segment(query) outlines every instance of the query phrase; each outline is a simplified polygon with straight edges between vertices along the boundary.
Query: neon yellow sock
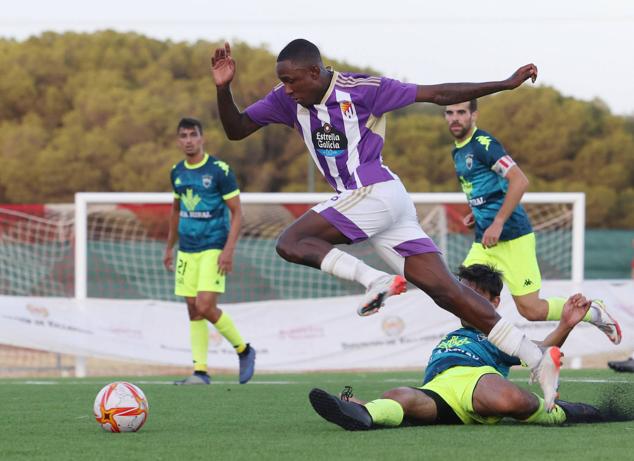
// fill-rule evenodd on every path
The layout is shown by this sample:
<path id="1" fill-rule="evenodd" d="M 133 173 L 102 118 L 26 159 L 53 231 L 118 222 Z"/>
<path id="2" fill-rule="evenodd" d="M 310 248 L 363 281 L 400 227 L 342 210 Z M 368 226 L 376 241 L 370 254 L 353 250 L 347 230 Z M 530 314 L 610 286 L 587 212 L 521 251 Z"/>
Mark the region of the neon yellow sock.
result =
<path id="1" fill-rule="evenodd" d="M 565 413 L 561 407 L 556 405 L 550 413 L 546 412 L 544 405 L 544 400 L 540 397 L 536 395 L 539 400 L 539 408 L 530 417 L 523 421 L 524 422 L 531 424 L 556 425 L 564 423 L 566 419 Z"/>
<path id="2" fill-rule="evenodd" d="M 548 303 L 548 311 L 547 315 L 546 320 L 550 321 L 559 320 L 561 319 L 564 304 L 565 304 L 566 300 L 565 298 L 557 297 L 553 297 L 545 299 Z"/>
<path id="3" fill-rule="evenodd" d="M 246 345 L 236 327 L 232 319 L 227 312 L 223 312 L 218 320 L 214 325 L 220 334 L 228 340 L 236 350 L 239 353 L 243 352 L 246 348 Z"/>
<path id="4" fill-rule="evenodd" d="M 547 298 L 548 306 L 548 312 L 546 320 L 560 320 L 562 315 L 563 307 L 567 299 L 558 297 Z M 591 315 L 592 311 L 590 308 L 584 317 L 582 321 L 589 322 L 592 317 Z"/>
<path id="5" fill-rule="evenodd" d="M 194 320 L 190 322 L 190 338 L 192 355 L 195 371 L 207 371 L 208 338 L 208 324 L 207 320 Z"/>
<path id="6" fill-rule="evenodd" d="M 366 403 L 365 406 L 372 418 L 374 424 L 389 427 L 397 427 L 402 423 L 404 416 L 404 412 L 402 406 L 394 400 L 390 399 L 379 399 Z"/>

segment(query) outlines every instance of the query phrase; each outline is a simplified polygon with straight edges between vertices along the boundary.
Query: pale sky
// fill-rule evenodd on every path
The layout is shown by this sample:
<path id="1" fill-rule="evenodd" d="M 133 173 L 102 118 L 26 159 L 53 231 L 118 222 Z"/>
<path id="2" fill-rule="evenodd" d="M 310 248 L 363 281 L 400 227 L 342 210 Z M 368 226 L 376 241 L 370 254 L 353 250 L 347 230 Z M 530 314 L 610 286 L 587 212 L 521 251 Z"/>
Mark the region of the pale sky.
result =
<path id="1" fill-rule="evenodd" d="M 46 30 L 88 32 L 107 28 L 122 31 L 134 31 L 156 38 L 177 41 L 215 40 L 244 41 L 251 45 L 264 45 L 275 55 L 287 42 L 300 37 L 309 39 L 318 45 L 325 56 L 360 66 L 370 66 L 384 75 L 416 83 L 430 84 L 448 82 L 502 80 L 520 66 L 530 62 L 537 64 L 540 73 L 537 84 L 553 86 L 565 95 L 587 100 L 598 97 L 605 101 L 614 113 L 634 115 L 634 0 L 609 0 L 586 2 L 567 0 L 536 0 L 525 2 L 502 0 L 391 0 L 339 1 L 237 0 L 224 2 L 196 0 L 112 0 L 97 2 L 82 0 L 20 0 L 3 2 L 0 8 L 0 36 L 21 40 Z"/>

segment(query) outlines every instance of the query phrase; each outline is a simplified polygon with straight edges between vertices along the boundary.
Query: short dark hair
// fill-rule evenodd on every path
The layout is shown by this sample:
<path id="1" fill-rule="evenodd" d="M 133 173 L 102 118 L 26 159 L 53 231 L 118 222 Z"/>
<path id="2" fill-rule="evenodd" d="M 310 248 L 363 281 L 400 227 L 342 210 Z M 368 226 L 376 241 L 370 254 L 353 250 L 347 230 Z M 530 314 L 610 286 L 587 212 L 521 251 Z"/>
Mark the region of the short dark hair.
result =
<path id="1" fill-rule="evenodd" d="M 280 52 L 277 58 L 277 62 L 288 60 L 295 62 L 310 64 L 320 64 L 322 60 L 320 52 L 316 45 L 305 39 L 295 39 L 286 45 Z"/>
<path id="2" fill-rule="evenodd" d="M 460 266 L 457 275 L 459 279 L 468 281 L 474 284 L 477 288 L 493 297 L 499 296 L 502 290 L 503 285 L 501 272 L 488 265 L 480 264 L 474 264 L 468 267 Z"/>
<path id="3" fill-rule="evenodd" d="M 473 99 L 469 101 L 469 109 L 472 113 L 478 110 L 478 103 L 477 99 Z"/>
<path id="4" fill-rule="evenodd" d="M 177 133 L 182 128 L 186 128 L 190 129 L 195 128 L 197 127 L 200 134 L 202 135 L 203 133 L 203 128 L 201 123 L 198 119 L 191 117 L 183 117 L 179 122 L 177 128 Z"/>

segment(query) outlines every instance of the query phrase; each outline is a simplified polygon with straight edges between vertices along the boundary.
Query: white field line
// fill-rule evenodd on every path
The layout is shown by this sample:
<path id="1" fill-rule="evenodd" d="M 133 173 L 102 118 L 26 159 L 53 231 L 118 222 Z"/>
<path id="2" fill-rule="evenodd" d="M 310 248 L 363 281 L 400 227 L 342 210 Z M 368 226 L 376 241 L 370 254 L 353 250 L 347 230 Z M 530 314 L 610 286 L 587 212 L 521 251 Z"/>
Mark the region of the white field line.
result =
<path id="1" fill-rule="evenodd" d="M 0 380 L 0 385 L 87 385 L 96 386 L 101 384 L 105 385 L 112 381 L 97 382 L 93 381 L 75 380 L 71 381 L 61 380 L 38 380 L 10 381 Z M 630 383 L 634 384 L 634 381 L 625 379 L 574 378 L 561 377 L 559 382 L 570 382 L 594 384 L 625 384 Z M 253 380 L 248 385 L 304 385 L 309 383 L 304 380 L 299 381 L 287 380 Z M 133 380 L 129 380 L 140 385 L 174 385 L 172 380 Z M 421 379 L 409 378 L 400 379 L 396 378 L 386 378 L 375 382 L 396 383 L 402 383 L 400 384 L 412 383 L 416 384 L 422 381 Z M 238 384 L 235 380 L 212 380 L 211 385 L 223 385 Z M 326 380 L 315 378 L 320 383 L 329 383 L 338 384 L 342 380 Z M 523 383 L 527 382 L 528 378 L 513 378 L 509 380 L 513 382 Z"/>

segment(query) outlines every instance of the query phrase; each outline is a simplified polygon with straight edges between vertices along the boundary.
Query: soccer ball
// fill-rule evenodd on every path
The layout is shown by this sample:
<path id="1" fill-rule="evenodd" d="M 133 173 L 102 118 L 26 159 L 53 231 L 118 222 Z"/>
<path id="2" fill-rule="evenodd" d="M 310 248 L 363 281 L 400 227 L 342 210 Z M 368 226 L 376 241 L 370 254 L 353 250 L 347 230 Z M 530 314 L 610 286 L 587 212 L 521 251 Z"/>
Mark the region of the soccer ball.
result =
<path id="1" fill-rule="evenodd" d="M 102 388 L 97 395 L 95 400 L 93 409 L 96 420 L 104 430 L 111 432 L 136 432 L 143 426 L 147 419 L 149 410 L 149 404 L 144 394 L 140 388 L 128 382 L 113 382 Z"/>

